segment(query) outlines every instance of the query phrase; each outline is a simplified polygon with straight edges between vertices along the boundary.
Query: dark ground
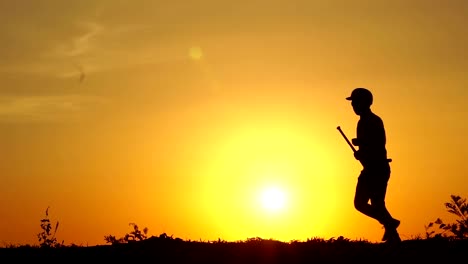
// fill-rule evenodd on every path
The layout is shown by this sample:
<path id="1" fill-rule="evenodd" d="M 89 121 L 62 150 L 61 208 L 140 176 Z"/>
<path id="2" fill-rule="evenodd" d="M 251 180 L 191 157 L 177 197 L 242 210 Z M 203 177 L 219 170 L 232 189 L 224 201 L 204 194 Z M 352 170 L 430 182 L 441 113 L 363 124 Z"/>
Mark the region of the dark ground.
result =
<path id="1" fill-rule="evenodd" d="M 398 245 L 388 245 L 381 243 L 374 243 L 363 241 L 354 241 L 342 238 L 326 240 L 320 239 L 314 239 L 303 242 L 294 242 L 288 243 L 257 238 L 239 242 L 210 242 L 186 241 L 164 237 L 152 237 L 146 240 L 128 244 L 93 246 L 89 247 L 75 246 L 69 246 L 58 248 L 43 248 L 23 246 L 10 248 L 0 248 L 0 263 L 93 263 L 102 262 L 106 263 L 121 262 L 133 263 L 139 261 L 146 263 L 220 263 L 234 263 L 238 264 L 251 263 L 286 263 L 290 264 L 299 263 L 427 263 L 468 263 L 468 239 L 462 240 L 450 240 L 442 238 L 407 240 Z"/>

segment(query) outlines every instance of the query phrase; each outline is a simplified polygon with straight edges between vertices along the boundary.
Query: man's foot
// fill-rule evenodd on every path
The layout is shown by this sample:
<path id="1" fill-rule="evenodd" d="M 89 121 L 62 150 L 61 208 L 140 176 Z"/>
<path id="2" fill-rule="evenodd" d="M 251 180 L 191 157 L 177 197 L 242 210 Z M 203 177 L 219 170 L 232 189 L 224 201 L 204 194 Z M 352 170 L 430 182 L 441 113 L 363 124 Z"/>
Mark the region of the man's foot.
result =
<path id="1" fill-rule="evenodd" d="M 387 239 L 385 241 L 386 244 L 399 244 L 401 242 L 401 238 L 400 238 L 399 234 L 396 229 L 392 229 L 394 230 L 390 230 L 386 231 L 387 237 Z"/>
<path id="2" fill-rule="evenodd" d="M 383 234 L 382 241 L 387 241 L 389 236 L 389 232 L 391 232 L 387 229 L 385 229 L 384 236 Z"/>
<path id="3" fill-rule="evenodd" d="M 392 218 L 392 219 L 388 224 L 384 226 L 385 230 L 385 232 L 383 236 L 382 241 L 386 241 L 388 240 L 391 233 L 396 232 L 396 230 L 400 224 L 400 221 Z"/>

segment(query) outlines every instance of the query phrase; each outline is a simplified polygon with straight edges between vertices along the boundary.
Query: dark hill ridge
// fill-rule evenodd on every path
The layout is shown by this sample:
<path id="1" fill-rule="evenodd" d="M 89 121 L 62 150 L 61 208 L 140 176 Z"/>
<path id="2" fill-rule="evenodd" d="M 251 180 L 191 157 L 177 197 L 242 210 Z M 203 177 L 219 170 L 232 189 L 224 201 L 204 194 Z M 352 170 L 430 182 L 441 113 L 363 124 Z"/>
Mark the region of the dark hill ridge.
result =
<path id="1" fill-rule="evenodd" d="M 97 261 L 104 261 L 108 264 L 112 261 L 132 263 L 136 261 L 143 261 L 147 263 L 220 263 L 259 263 L 286 263 L 290 264 L 299 263 L 417 263 L 440 261 L 444 263 L 465 263 L 468 259 L 468 240 L 451 240 L 439 238 L 429 239 L 406 240 L 397 246 L 361 241 L 354 241 L 342 238 L 326 240 L 320 239 L 314 239 L 302 242 L 293 242 L 287 243 L 278 241 L 255 238 L 237 242 L 226 242 L 222 241 L 212 242 L 188 241 L 166 237 L 152 237 L 146 240 L 127 244 L 94 246 L 88 247 L 70 246 L 58 248 L 41 248 L 20 246 L 15 248 L 0 248 L 0 263 L 7 263 L 31 263 L 35 262 L 62 263 L 93 263 Z"/>

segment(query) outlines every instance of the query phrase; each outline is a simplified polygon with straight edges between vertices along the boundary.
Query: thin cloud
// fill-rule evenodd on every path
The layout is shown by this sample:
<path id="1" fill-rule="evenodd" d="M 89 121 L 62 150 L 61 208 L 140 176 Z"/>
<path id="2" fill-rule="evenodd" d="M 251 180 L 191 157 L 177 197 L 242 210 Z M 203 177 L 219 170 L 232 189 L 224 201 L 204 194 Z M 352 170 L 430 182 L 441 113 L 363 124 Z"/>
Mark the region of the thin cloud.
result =
<path id="1" fill-rule="evenodd" d="M 75 79 L 80 83 L 100 72 L 133 67 L 139 65 L 146 65 L 164 63 L 171 61 L 178 61 L 187 59 L 187 51 L 191 45 L 182 37 L 169 36 L 167 32 L 161 31 L 161 26 L 149 22 L 123 23 L 110 26 L 104 21 L 94 18 L 86 18 L 73 23 L 64 23 L 61 31 L 46 31 L 39 39 L 35 31 L 24 32 L 23 40 L 42 42 L 39 49 L 19 60 L 13 60 L 6 63 L 0 63 L 0 73 L 16 73 L 36 75 L 53 78 Z M 161 36 L 165 40 L 161 42 Z M 173 38 L 169 42 L 168 38 Z M 80 69 L 75 65 L 80 65 Z"/>
<path id="2" fill-rule="evenodd" d="M 42 50 L 39 50 L 32 54 L 19 60 L 13 61 L 6 63 L 0 63 L 0 73 L 16 73 L 60 77 L 82 76 L 82 72 L 77 70 L 75 65 L 79 64 L 90 63 L 97 60 L 93 58 L 93 51 L 100 46 L 99 41 L 99 37 L 104 32 L 104 28 L 101 24 L 94 22 L 80 22 L 69 28 L 69 32 L 74 32 L 71 36 L 59 35 L 45 35 L 41 41 L 44 41 Z M 96 66 L 90 65 L 85 68 L 89 71 L 95 70 Z M 31 38 L 35 35 L 31 31 L 29 37 L 22 37 L 25 39 Z M 50 39 L 55 41 L 48 41 Z"/>
<path id="3" fill-rule="evenodd" d="M 58 121 L 63 121 L 72 120 L 78 116 L 89 105 L 103 103 L 103 99 L 99 97 L 76 95 L 58 95 L 54 96 L 34 96 L 16 97 L 4 98 L 0 100 L 0 122 L 35 122 Z"/>
<path id="4" fill-rule="evenodd" d="M 86 55 L 89 51 L 91 51 L 96 42 L 99 35 L 103 32 L 104 28 L 103 26 L 97 23 L 93 22 L 80 22 L 80 27 L 84 28 L 85 32 L 73 37 L 73 38 L 60 44 L 55 48 L 54 53 L 59 57 L 74 57 L 82 55 Z"/>

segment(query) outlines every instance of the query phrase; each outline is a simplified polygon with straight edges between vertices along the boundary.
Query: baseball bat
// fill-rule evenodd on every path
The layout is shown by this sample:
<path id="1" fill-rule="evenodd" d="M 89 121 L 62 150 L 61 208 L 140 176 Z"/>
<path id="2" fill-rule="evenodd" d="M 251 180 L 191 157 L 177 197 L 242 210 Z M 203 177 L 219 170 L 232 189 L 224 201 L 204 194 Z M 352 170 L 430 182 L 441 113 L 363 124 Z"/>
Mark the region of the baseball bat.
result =
<path id="1" fill-rule="evenodd" d="M 348 139 L 347 137 L 342 130 L 340 126 L 337 127 L 338 130 L 346 141 L 353 151 L 354 152 L 356 152 L 356 150 L 352 144 Z"/>

